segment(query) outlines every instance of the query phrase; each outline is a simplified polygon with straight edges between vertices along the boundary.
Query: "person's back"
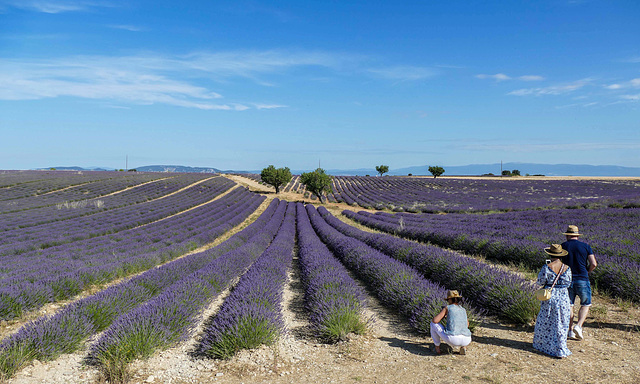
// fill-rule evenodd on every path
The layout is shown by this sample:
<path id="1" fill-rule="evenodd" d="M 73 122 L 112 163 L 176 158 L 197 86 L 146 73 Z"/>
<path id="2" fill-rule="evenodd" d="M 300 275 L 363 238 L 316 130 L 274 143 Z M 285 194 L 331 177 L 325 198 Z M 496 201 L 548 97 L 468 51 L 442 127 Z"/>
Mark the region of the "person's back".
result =
<path id="1" fill-rule="evenodd" d="M 589 245 L 576 239 L 570 239 L 561 244 L 562 248 L 568 251 L 568 255 L 562 261 L 571 268 L 574 281 L 577 280 L 589 280 L 589 265 L 588 258 L 593 252 Z"/>
<path id="2" fill-rule="evenodd" d="M 447 306 L 448 313 L 447 318 L 447 322 L 446 326 L 445 331 L 448 335 L 458 335 L 471 336 L 471 333 L 468 327 L 467 311 L 461 306 L 457 304 L 451 304 Z"/>

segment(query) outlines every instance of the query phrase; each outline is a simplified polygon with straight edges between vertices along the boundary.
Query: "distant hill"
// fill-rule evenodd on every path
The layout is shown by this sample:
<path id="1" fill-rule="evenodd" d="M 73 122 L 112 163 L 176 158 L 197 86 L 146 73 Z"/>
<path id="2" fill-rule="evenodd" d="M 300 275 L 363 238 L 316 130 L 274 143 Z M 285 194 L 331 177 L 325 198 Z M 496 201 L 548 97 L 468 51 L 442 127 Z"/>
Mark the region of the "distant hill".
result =
<path id="1" fill-rule="evenodd" d="M 195 167 L 176 165 L 152 165 L 150 166 L 144 166 L 134 168 L 138 171 L 143 172 L 175 172 L 198 173 L 219 173 L 223 172 L 218 169 L 210 167 Z"/>
<path id="2" fill-rule="evenodd" d="M 558 164 L 513 163 L 503 163 L 502 170 L 519 170 L 521 175 L 531 174 L 532 175 L 538 174 L 550 176 L 640 176 L 640 168 L 605 165 L 596 166 L 592 165 Z M 501 167 L 500 163 L 493 164 L 477 164 L 461 166 L 443 166 L 445 169 L 445 175 L 480 175 L 492 173 L 496 175 L 501 175 Z M 406 175 L 410 173 L 414 175 L 429 175 L 428 166 L 409 167 L 389 171 L 391 175 Z"/>
<path id="3" fill-rule="evenodd" d="M 502 170 L 519 170 L 521 175 L 570 176 L 589 176 L 640 177 L 640 168 L 606 165 L 547 164 L 525 163 L 514 163 L 502 163 Z M 138 171 L 143 172 L 186 172 L 209 173 L 252 173 L 259 174 L 261 170 L 222 170 L 211 167 L 196 167 L 176 165 L 151 165 L 134 168 Z M 476 164 L 460 166 L 453 166 L 441 165 L 445 170 L 444 176 L 469 176 L 489 174 L 501 175 L 501 163 L 493 164 Z M 367 175 L 376 176 L 375 166 L 371 168 L 347 169 L 330 169 L 326 170 L 329 175 L 344 176 L 354 175 L 363 176 Z M 422 175 L 430 175 L 428 165 L 391 169 L 388 175 L 404 176 L 411 174 L 415 176 Z M 78 171 L 101 170 L 114 170 L 113 168 L 103 167 L 91 167 L 85 168 L 74 166 L 72 167 L 51 167 L 60 170 L 73 170 Z M 290 170 L 294 174 L 299 174 L 313 170 Z M 39 168 L 45 170 L 50 168 Z"/>

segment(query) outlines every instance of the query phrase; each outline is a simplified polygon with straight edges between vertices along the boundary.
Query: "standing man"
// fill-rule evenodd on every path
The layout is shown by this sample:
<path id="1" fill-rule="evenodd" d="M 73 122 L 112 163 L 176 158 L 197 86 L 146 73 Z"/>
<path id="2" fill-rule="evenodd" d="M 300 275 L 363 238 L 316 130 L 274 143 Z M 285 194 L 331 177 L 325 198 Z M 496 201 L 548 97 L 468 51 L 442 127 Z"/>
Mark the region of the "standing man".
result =
<path id="1" fill-rule="evenodd" d="M 577 226 L 570 224 L 564 234 L 567 240 L 562 244 L 562 248 L 568 251 L 568 255 L 561 260 L 570 267 L 572 272 L 573 278 L 572 282 L 568 289 L 571 306 L 569 330 L 568 338 L 572 338 L 583 339 L 583 324 L 588 314 L 591 303 L 592 296 L 589 277 L 589 273 L 593 271 L 597 266 L 597 262 L 591 247 L 587 244 L 578 240 L 580 234 Z M 574 313 L 573 311 L 576 294 L 580 299 L 580 306 L 577 322 L 574 327 Z"/>

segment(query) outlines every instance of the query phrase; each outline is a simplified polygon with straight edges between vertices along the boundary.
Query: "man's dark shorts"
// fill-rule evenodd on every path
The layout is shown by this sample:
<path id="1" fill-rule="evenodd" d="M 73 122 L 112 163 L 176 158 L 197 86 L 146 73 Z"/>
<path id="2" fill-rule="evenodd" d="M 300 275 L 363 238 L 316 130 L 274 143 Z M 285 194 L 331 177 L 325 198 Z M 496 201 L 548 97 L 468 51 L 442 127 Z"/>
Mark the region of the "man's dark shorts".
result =
<path id="1" fill-rule="evenodd" d="M 576 296 L 580 297 L 580 306 L 591 306 L 592 300 L 592 296 L 590 284 L 589 280 L 577 280 L 572 282 L 568 289 L 569 297 L 571 305 L 573 306 L 575 302 Z"/>

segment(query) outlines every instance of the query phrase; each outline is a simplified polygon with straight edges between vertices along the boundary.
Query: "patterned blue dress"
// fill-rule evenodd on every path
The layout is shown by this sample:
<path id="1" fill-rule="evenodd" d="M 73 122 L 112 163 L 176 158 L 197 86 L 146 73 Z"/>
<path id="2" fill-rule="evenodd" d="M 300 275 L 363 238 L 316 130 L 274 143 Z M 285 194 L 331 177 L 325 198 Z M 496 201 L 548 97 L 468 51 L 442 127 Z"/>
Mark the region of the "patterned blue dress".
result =
<path id="1" fill-rule="evenodd" d="M 571 355 L 571 351 L 567 347 L 567 337 L 569 328 L 570 314 L 570 304 L 567 287 L 570 285 L 572 277 L 570 267 L 561 274 L 552 292 L 551 299 L 541 302 L 541 307 L 535 325 L 533 343 L 533 347 L 537 350 L 555 357 L 565 357 Z M 537 283 L 546 288 L 550 288 L 553 282 L 556 277 L 556 273 L 546 264 L 539 273 Z"/>

